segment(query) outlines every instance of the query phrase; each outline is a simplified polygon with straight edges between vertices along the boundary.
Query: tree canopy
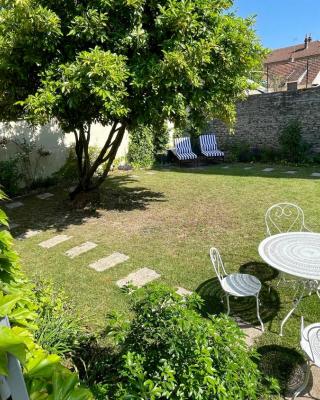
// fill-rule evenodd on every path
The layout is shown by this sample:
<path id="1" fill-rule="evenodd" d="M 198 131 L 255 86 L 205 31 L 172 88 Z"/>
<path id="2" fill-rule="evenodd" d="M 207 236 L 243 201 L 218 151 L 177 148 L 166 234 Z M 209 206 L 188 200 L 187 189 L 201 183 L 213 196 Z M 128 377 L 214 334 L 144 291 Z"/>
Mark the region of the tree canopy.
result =
<path id="1" fill-rule="evenodd" d="M 168 119 L 178 127 L 191 126 L 198 131 L 209 119 L 216 118 L 231 122 L 235 119 L 235 101 L 245 95 L 251 70 L 261 70 L 261 61 L 265 53 L 257 38 L 253 27 L 254 19 L 242 19 L 229 11 L 233 0 L 0 0 L 0 120 L 23 118 L 35 123 L 43 123 L 55 118 L 65 132 L 75 132 L 79 172 L 79 190 L 87 190 L 93 187 L 93 175 L 102 162 L 106 163 L 105 171 L 96 183 L 100 184 L 107 175 L 123 136 L 125 129 L 131 131 L 140 125 L 157 127 Z M 106 143 L 96 161 L 89 161 L 90 126 L 95 122 L 111 127 L 110 136 L 106 128 Z"/>

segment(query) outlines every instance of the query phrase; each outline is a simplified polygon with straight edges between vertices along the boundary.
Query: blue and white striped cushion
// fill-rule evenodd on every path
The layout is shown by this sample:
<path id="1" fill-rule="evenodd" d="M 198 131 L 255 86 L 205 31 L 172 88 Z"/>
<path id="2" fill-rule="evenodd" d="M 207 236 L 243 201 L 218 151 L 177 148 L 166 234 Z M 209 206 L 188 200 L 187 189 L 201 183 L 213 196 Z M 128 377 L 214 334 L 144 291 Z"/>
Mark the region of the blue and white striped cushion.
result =
<path id="1" fill-rule="evenodd" d="M 179 138 L 175 139 L 175 146 L 177 158 L 180 160 L 184 160 L 195 159 L 197 158 L 196 154 L 192 152 L 191 144 L 190 139 L 189 137 L 182 137 L 184 138 Z"/>
<path id="2" fill-rule="evenodd" d="M 216 138 L 214 134 L 210 134 L 206 135 L 201 135 L 200 138 L 200 143 L 201 153 L 206 156 L 209 157 L 223 157 L 224 153 L 218 149 Z"/>
<path id="3" fill-rule="evenodd" d="M 202 151 L 202 155 L 203 154 L 207 157 L 224 157 L 224 152 L 223 152 L 219 150 L 214 150 L 212 151 Z"/>

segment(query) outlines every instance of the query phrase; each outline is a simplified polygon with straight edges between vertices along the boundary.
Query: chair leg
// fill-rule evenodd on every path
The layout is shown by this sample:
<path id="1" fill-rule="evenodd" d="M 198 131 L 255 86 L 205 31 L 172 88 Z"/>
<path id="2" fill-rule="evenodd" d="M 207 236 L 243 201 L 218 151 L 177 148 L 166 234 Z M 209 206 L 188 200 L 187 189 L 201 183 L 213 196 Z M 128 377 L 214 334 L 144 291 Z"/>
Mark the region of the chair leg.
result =
<path id="1" fill-rule="evenodd" d="M 307 386 L 308 386 L 310 378 L 311 372 L 311 364 L 309 360 L 308 360 L 307 364 L 307 368 L 306 375 L 304 381 L 301 386 L 297 389 L 293 395 L 292 400 L 294 400 L 300 395 L 302 391 L 304 391 Z"/>
<path id="2" fill-rule="evenodd" d="M 257 317 L 261 325 L 261 329 L 263 333 L 264 331 L 264 325 L 260 316 L 259 305 L 259 295 L 256 296 L 257 312 Z"/>
<path id="3" fill-rule="evenodd" d="M 226 294 L 227 304 L 227 316 L 229 316 L 230 312 L 230 303 L 229 296 L 230 295 Z"/>

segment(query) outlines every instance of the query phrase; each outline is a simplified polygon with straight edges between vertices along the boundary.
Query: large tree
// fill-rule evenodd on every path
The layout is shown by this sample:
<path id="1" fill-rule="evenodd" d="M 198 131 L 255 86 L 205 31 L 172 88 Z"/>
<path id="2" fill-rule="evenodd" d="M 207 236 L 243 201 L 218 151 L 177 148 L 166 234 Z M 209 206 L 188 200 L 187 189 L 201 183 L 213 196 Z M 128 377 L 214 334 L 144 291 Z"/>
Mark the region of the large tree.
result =
<path id="1" fill-rule="evenodd" d="M 231 0 L 0 0 L 0 120 L 23 118 L 35 123 L 44 123 L 54 118 L 65 132 L 74 132 L 79 174 L 79 183 L 73 195 L 81 191 L 88 191 L 102 183 L 110 169 L 126 129 L 130 132 L 140 125 L 147 125 L 156 129 L 167 120 L 181 127 L 187 124 L 198 130 L 210 119 L 217 118 L 231 122 L 235 116 L 235 102 L 244 95 L 251 71 L 260 69 L 262 59 L 265 53 L 254 32 L 252 19 L 243 19 L 228 11 L 233 4 Z M 93 123 L 100 123 L 106 127 L 106 141 L 95 161 L 89 159 L 90 129 Z M 95 171 L 104 162 L 104 173 L 95 179 Z"/>

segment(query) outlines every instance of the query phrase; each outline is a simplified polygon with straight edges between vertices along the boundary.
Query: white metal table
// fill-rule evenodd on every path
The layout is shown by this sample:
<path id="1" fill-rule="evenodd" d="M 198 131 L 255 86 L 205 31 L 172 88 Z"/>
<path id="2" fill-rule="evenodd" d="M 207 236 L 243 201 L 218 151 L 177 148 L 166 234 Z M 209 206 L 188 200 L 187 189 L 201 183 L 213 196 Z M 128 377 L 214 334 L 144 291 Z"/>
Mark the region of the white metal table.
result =
<path id="1" fill-rule="evenodd" d="M 263 240 L 259 246 L 259 253 L 261 258 L 268 264 L 274 268 L 284 273 L 292 276 L 301 281 L 301 293 L 294 301 L 293 307 L 283 320 L 281 324 L 280 335 L 283 336 L 283 328 L 285 324 L 295 310 L 308 289 L 309 293 L 316 292 L 320 298 L 320 234 L 308 232 L 289 232 L 271 236 Z"/>

